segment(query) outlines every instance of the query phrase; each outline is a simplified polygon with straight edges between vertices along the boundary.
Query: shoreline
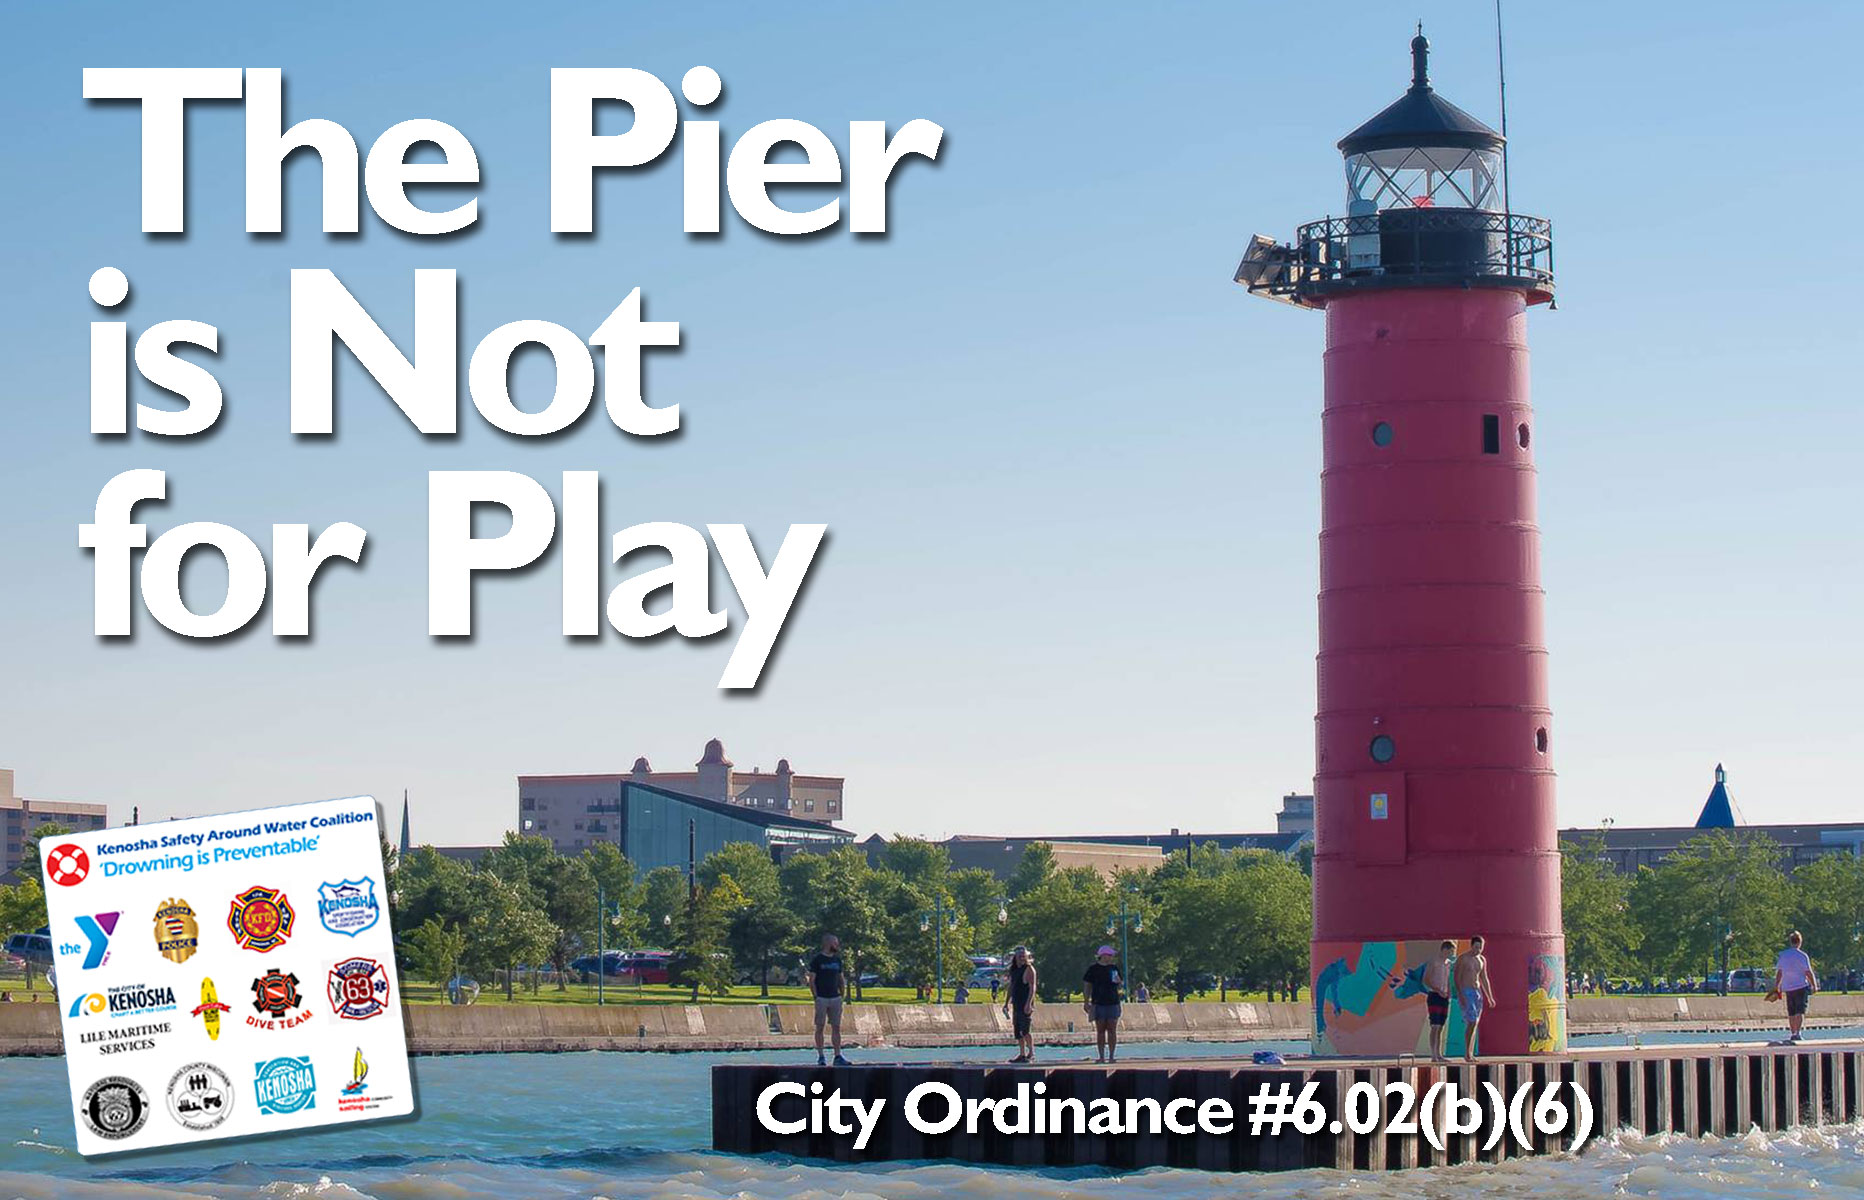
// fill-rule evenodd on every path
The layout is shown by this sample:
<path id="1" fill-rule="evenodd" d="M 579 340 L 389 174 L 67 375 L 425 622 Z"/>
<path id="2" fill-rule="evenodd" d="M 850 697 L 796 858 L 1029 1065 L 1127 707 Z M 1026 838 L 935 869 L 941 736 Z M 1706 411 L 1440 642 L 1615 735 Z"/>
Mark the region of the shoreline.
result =
<path id="1" fill-rule="evenodd" d="M 410 1054 L 419 1056 L 498 1053 L 639 1052 L 727 1052 L 804 1049 L 813 1047 L 813 1007 L 793 1003 L 700 1005 L 567 1005 L 403 1006 Z M 1755 996 L 1701 997 L 1581 997 L 1568 1002 L 1568 1035 L 1636 1034 L 1660 1031 L 1747 1033 L 1784 1029 L 1784 1009 Z M 1306 1041 L 1310 1036 L 1311 1002 L 1127 1004 L 1121 1031 L 1121 1043 Z M 850 1005 L 843 1019 L 844 1044 L 852 1048 L 923 1048 L 1009 1045 L 1009 1024 L 995 1005 Z M 57 1003 L 10 1002 L 0 1006 L 0 1057 L 60 1056 L 64 1052 Z M 1094 1042 L 1077 1004 L 1038 1004 L 1034 1027 L 1039 1043 L 1060 1047 Z M 1864 1025 L 1864 993 L 1819 996 L 1806 1024 L 1809 1030 Z"/>

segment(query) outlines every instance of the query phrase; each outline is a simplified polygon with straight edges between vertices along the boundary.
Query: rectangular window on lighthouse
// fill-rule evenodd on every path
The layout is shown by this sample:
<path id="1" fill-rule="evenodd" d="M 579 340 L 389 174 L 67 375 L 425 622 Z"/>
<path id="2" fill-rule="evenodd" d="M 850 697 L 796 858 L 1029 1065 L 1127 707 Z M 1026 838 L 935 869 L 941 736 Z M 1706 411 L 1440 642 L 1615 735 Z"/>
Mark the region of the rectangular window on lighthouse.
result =
<path id="1" fill-rule="evenodd" d="M 1484 414 L 1483 419 L 1483 454 L 1498 455 L 1501 451 L 1500 418 L 1498 414 Z"/>

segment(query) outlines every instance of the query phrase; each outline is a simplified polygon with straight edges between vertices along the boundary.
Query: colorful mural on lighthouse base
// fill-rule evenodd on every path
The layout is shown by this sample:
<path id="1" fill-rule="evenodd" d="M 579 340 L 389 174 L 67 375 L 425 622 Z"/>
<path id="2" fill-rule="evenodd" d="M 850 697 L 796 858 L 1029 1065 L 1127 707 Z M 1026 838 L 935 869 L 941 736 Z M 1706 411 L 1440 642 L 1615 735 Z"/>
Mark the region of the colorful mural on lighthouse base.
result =
<path id="1" fill-rule="evenodd" d="M 1423 974 L 1443 938 L 1397 942 L 1322 942 L 1313 947 L 1312 1011 L 1314 1054 L 1382 1058 L 1406 1052 L 1429 1056 L 1429 1022 Z M 1527 1009 L 1529 1053 L 1560 1053 L 1566 1049 L 1564 961 L 1560 955 L 1536 955 L 1527 963 L 1529 990 Z M 1443 1053 L 1455 1057 L 1464 1055 L 1468 1031 L 1461 1005 L 1452 1002 L 1446 1024 Z M 1457 955 L 1467 952 L 1467 942 L 1458 940 Z"/>

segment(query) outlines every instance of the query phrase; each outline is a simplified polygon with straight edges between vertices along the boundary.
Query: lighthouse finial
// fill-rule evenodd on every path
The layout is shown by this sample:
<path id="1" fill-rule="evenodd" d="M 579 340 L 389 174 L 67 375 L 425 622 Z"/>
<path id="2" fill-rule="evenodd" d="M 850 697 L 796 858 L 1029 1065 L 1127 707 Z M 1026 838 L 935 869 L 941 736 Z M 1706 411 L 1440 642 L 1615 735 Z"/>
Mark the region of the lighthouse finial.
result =
<path id="1" fill-rule="evenodd" d="M 1411 49 L 1413 60 L 1413 74 L 1412 91 L 1429 91 L 1428 64 L 1429 43 L 1422 32 L 1422 20 L 1417 23 L 1417 33 L 1411 43 Z"/>

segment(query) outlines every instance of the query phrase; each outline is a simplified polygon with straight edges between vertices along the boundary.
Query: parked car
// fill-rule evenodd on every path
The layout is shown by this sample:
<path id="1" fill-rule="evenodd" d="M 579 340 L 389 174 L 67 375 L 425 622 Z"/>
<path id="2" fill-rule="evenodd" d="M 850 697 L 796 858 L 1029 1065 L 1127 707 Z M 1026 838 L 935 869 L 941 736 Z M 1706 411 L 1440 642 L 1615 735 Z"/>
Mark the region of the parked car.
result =
<path id="1" fill-rule="evenodd" d="M 663 985 L 669 983 L 672 957 L 669 952 L 633 952 L 624 956 L 621 961 L 622 973 L 631 974 L 642 984 Z"/>
<path id="2" fill-rule="evenodd" d="M 28 964 L 43 969 L 48 968 L 54 960 L 53 945 L 48 931 L 17 934 L 8 937 L 5 947 L 5 952 L 9 958 L 23 965 Z"/>
<path id="3" fill-rule="evenodd" d="M 1762 968 L 1744 968 L 1731 971 L 1729 979 L 1729 993 L 1755 993 L 1769 990 L 1772 980 L 1772 972 Z"/>
<path id="4" fill-rule="evenodd" d="M 598 959 L 598 955 L 585 955 L 573 960 L 569 965 L 571 970 L 580 974 L 593 975 L 599 973 L 605 977 L 613 978 L 624 973 L 624 955 L 621 951 L 606 951 Z"/>

